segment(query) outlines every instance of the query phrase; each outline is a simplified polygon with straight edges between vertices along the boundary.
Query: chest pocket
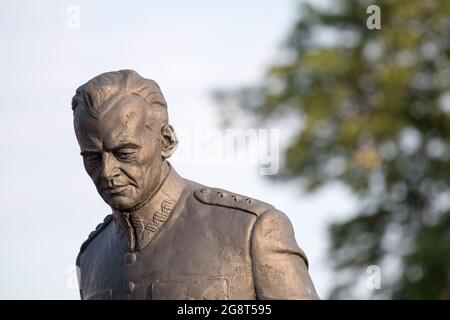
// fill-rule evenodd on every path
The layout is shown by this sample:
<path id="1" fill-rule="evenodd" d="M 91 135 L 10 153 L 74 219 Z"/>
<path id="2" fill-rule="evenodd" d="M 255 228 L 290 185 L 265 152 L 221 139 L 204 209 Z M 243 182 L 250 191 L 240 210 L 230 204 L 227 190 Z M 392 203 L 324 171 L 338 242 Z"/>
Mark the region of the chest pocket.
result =
<path id="1" fill-rule="evenodd" d="M 228 290 L 229 290 L 228 280 L 222 277 L 192 276 L 194 277 L 183 277 L 166 280 L 157 280 L 153 282 L 149 291 L 151 291 L 151 299 L 156 300 L 227 300 L 229 296 Z"/>

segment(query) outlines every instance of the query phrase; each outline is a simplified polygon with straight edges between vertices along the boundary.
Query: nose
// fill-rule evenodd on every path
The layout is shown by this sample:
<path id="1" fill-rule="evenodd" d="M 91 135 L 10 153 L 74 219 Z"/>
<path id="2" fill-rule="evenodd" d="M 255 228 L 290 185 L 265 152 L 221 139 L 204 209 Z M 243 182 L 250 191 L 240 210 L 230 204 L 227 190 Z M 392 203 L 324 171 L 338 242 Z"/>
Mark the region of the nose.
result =
<path id="1" fill-rule="evenodd" d="M 120 174 L 120 172 L 117 166 L 117 163 L 112 155 L 108 153 L 104 153 L 102 157 L 102 162 L 101 179 L 105 182 L 106 182 L 108 186 L 112 186 L 114 178 L 117 178 Z"/>

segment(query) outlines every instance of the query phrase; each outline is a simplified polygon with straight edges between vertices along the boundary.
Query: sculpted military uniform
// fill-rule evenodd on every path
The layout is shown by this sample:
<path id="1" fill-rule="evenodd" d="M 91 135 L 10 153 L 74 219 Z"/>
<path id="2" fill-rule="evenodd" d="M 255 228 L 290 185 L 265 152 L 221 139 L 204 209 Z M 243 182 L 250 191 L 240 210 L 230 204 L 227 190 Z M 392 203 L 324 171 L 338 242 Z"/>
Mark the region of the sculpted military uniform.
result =
<path id="1" fill-rule="evenodd" d="M 316 299 L 317 295 L 307 270 L 308 263 L 305 255 L 296 243 L 292 226 L 286 215 L 266 203 L 219 189 L 209 188 L 182 178 L 171 167 L 169 172 L 158 190 L 151 200 L 147 217 L 119 212 L 108 215 L 82 246 L 76 262 L 80 269 L 80 290 L 82 299 Z"/>
<path id="2" fill-rule="evenodd" d="M 113 210 L 82 245 L 77 261 L 80 272 L 79 284 L 82 299 L 311 299 L 318 298 L 307 270 L 307 259 L 296 243 L 291 223 L 285 215 L 268 204 L 219 189 L 209 188 L 180 177 L 167 160 L 174 152 L 178 143 L 174 129 L 169 123 L 167 104 L 158 84 L 154 80 L 144 78 L 132 70 L 119 70 L 98 75 L 77 89 L 71 105 L 74 113 L 74 128 L 86 171 L 95 185 L 100 196 Z"/>

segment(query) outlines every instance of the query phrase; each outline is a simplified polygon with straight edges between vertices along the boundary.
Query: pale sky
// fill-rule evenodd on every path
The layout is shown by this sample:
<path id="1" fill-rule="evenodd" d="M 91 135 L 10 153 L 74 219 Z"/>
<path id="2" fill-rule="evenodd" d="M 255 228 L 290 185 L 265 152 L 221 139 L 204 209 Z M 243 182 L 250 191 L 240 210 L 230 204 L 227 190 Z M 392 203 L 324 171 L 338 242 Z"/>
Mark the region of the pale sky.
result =
<path id="1" fill-rule="evenodd" d="M 222 164 L 206 159 L 199 163 L 182 156 L 192 146 L 186 142 L 199 126 L 205 130 L 219 130 L 219 115 L 210 96 L 211 90 L 257 82 L 263 75 L 264 68 L 274 60 L 295 16 L 296 2 L 291 0 L 205 1 L 137 1 L 133 2 L 87 1 L 10 1 L 0 2 L 0 87 L 0 145 L 2 150 L 0 160 L 0 254 L 1 260 L 0 299 L 79 299 L 78 291 L 70 286 L 73 279 L 70 272 L 81 244 L 111 210 L 102 201 L 84 170 L 72 126 L 71 99 L 77 87 L 99 73 L 122 69 L 134 69 L 144 77 L 154 79 L 159 83 L 168 102 L 171 122 L 179 134 L 180 146 L 171 163 L 182 176 L 201 183 L 254 197 L 270 203 L 286 213 L 292 219 L 297 241 L 309 257 L 311 275 L 320 296 L 325 297 L 334 280 L 326 260 L 327 226 L 330 221 L 344 217 L 355 206 L 355 200 L 341 186 L 331 186 L 312 196 L 305 196 L 294 183 L 273 183 L 260 175 L 256 164 Z M 80 29 L 73 29 L 69 16 L 73 8 L 80 11 Z M 281 138 L 289 135 L 293 128 L 279 127 Z"/>

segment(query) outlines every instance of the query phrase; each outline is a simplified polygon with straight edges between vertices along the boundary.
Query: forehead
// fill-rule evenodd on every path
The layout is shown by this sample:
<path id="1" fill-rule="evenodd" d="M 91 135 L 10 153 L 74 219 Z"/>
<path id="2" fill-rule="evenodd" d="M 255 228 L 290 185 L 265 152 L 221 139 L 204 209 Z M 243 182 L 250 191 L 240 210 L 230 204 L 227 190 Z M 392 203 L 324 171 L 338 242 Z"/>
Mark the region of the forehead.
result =
<path id="1" fill-rule="evenodd" d="M 146 118 L 148 115 L 148 107 L 141 97 L 131 95 L 121 100 L 113 105 L 107 107 L 107 109 L 98 120 L 91 118 L 85 111 L 76 116 L 75 125 L 79 142 L 82 148 L 93 148 L 97 149 L 112 148 L 122 143 L 132 142 L 138 144 L 145 130 Z"/>

